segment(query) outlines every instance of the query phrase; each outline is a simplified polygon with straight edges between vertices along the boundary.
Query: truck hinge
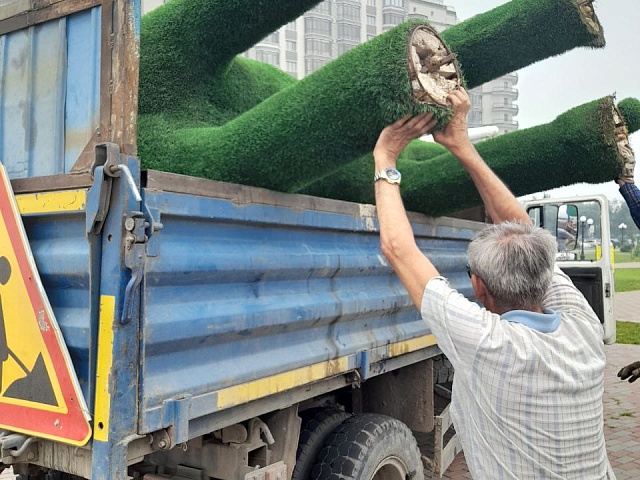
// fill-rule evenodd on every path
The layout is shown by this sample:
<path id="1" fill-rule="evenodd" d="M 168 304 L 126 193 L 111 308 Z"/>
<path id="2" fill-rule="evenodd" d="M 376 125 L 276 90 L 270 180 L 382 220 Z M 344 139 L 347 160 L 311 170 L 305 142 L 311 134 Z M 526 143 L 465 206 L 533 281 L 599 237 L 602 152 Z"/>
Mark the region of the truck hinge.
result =
<path id="1" fill-rule="evenodd" d="M 16 463 L 19 457 L 21 457 L 24 453 L 24 458 L 30 461 L 36 459 L 38 451 L 35 437 L 3 430 L 4 431 L 0 431 L 0 461 L 5 464 Z"/>
<path id="2" fill-rule="evenodd" d="M 609 283 L 605 283 L 605 298 L 611 298 L 611 284 Z"/>
<path id="3" fill-rule="evenodd" d="M 89 214 L 87 220 L 87 232 L 93 232 L 98 235 L 102 230 L 110 207 L 113 179 L 121 177 L 124 172 L 124 177 L 135 198 L 138 203 L 142 201 L 140 193 L 131 173 L 129 169 L 125 164 L 120 162 L 121 158 L 119 146 L 113 143 L 104 142 L 96 145 L 95 150 L 95 158 L 91 168 L 93 177 L 97 180 L 90 192 L 89 196 L 97 196 L 97 209 Z"/>
<path id="4" fill-rule="evenodd" d="M 153 434 L 153 449 L 170 449 L 174 446 L 189 441 L 189 425 L 190 411 L 192 404 L 192 396 L 186 394 L 181 398 L 170 399 L 163 402 L 163 414 L 165 418 L 166 424 L 170 425 L 167 429 Z"/>
<path id="5" fill-rule="evenodd" d="M 125 217 L 124 222 L 124 227 L 127 233 L 124 238 L 124 266 L 131 271 L 131 277 L 125 289 L 125 293 L 122 313 L 120 320 L 122 324 L 126 324 L 130 322 L 134 316 L 135 310 L 139 303 L 140 285 L 143 278 L 146 259 L 146 243 L 148 239 L 146 231 L 150 224 L 145 218 L 142 212 L 128 212 Z"/>

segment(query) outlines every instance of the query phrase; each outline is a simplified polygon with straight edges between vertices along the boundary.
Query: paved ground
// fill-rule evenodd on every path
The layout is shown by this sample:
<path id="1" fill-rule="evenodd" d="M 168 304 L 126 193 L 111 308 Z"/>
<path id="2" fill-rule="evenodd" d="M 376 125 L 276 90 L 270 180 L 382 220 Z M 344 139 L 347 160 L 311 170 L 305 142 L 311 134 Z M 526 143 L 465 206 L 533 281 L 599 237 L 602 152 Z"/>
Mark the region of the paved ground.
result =
<path id="1" fill-rule="evenodd" d="M 615 268 L 640 268 L 640 262 L 630 262 L 626 263 L 623 263 L 615 264 Z"/>
<path id="2" fill-rule="evenodd" d="M 614 312 L 616 320 L 623 321 L 640 322 L 640 291 L 634 291 L 630 292 L 616 292 L 614 299 Z M 615 268 L 636 268 L 640 269 L 640 262 L 635 262 L 633 263 L 625 263 L 617 264 Z"/>
<path id="3" fill-rule="evenodd" d="M 631 292 L 618 292 L 615 294 L 614 307 L 614 312 L 616 320 L 621 321 L 636 322 L 640 323 L 640 291 L 635 291 Z"/>

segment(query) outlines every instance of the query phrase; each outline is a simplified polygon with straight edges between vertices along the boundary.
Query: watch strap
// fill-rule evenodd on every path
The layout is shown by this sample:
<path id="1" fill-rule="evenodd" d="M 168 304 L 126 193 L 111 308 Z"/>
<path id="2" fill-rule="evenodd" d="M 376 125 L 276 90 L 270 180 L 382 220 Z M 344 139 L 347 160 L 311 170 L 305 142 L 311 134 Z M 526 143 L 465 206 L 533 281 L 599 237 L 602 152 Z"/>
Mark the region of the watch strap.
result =
<path id="1" fill-rule="evenodd" d="M 399 185 L 401 181 L 401 176 L 400 172 L 396 169 L 392 167 L 388 167 L 376 172 L 374 175 L 374 183 L 381 179 L 385 180 L 389 183 L 395 185 Z M 394 176 L 398 176 L 395 178 L 391 178 L 388 172 L 392 172 L 390 173 Z"/>

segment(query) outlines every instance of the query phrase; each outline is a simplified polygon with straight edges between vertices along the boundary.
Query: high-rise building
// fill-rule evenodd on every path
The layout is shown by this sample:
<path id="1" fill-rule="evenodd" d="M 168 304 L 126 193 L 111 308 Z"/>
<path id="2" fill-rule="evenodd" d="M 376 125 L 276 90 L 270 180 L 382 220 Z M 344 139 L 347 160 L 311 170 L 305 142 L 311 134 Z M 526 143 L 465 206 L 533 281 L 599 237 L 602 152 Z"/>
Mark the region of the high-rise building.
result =
<path id="1" fill-rule="evenodd" d="M 470 91 L 471 102 L 471 106 L 468 118 L 468 123 L 470 127 L 489 125 L 493 125 L 497 126 L 499 130 L 499 134 L 509 133 L 518 129 L 518 123 L 515 119 L 519 111 L 518 107 L 514 102 L 518 97 L 518 91 L 516 87 L 518 81 L 518 77 L 516 73 L 508 74 L 486 83 Z"/>
<path id="2" fill-rule="evenodd" d="M 325 0 L 306 13 L 263 39 L 242 55 L 273 65 L 299 79 L 317 70 L 350 49 L 411 18 L 426 19 L 439 32 L 459 22 L 454 8 L 445 4 L 443 0 Z M 517 85 L 518 75 L 513 73 L 491 81 L 470 91 L 471 107 L 468 118 L 469 127 L 492 125 L 498 126 L 500 134 L 517 130 L 518 123 L 515 119 L 518 113 L 518 106 L 514 103 L 518 95 Z M 170 0 L 143 0 L 143 12 L 147 11 Z"/>

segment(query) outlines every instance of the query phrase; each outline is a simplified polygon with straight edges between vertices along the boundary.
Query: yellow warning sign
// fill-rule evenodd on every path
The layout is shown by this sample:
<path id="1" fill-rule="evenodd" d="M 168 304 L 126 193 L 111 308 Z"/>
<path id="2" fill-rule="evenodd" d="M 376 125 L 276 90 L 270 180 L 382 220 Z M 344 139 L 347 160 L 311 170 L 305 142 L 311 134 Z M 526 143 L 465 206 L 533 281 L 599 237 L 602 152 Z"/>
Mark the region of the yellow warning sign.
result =
<path id="1" fill-rule="evenodd" d="M 86 443 L 91 433 L 86 405 L 83 398 L 60 330 L 41 283 L 6 172 L 0 163 L 0 264 L 0 427 L 78 445 Z"/>

